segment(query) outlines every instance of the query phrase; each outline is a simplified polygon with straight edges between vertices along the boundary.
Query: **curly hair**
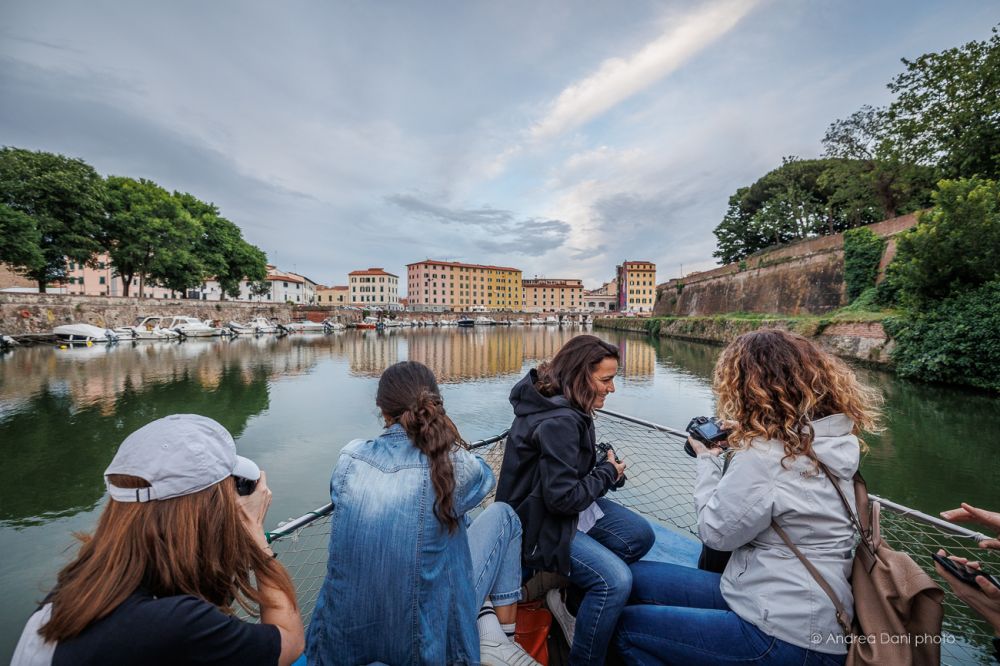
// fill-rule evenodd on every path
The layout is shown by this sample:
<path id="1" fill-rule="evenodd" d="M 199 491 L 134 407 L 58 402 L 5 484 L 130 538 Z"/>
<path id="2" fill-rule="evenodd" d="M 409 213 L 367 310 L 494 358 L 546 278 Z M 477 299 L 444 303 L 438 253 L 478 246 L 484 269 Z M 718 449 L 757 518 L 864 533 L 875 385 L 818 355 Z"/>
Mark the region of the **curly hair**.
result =
<path id="1" fill-rule="evenodd" d="M 804 454 L 815 461 L 812 445 L 814 437 L 810 422 L 840 412 L 853 420 L 862 451 L 868 448 L 860 436 L 862 431 L 875 432 L 879 430 L 880 408 L 883 399 L 881 393 L 863 384 L 844 362 L 819 348 L 803 336 L 777 329 L 762 329 L 741 335 L 724 350 L 715 367 L 713 388 L 717 396 L 719 417 L 736 423 L 729 436 L 729 444 L 736 449 L 747 447 L 755 437 L 783 442 L 786 456 L 781 463 Z"/>

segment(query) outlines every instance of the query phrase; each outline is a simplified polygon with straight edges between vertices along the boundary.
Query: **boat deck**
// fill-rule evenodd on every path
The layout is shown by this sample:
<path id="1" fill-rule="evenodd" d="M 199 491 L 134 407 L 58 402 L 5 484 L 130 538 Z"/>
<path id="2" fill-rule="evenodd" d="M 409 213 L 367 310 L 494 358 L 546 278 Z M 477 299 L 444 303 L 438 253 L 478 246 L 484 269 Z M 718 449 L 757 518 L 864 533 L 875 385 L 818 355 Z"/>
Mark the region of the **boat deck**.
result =
<path id="1" fill-rule="evenodd" d="M 613 496 L 615 500 L 646 517 L 654 527 L 658 540 L 646 559 L 696 566 L 701 547 L 697 537 L 697 522 L 692 499 L 695 461 L 683 452 L 684 432 L 601 409 L 595 423 L 599 441 L 608 442 L 629 463 L 627 484 Z M 1000 552 L 978 549 L 977 544 L 987 536 L 872 495 L 882 503 L 881 524 L 883 538 L 894 548 L 908 553 L 940 583 L 929 554 L 942 547 L 950 553 L 982 561 L 985 568 L 1000 569 Z M 325 574 L 331 505 L 326 505 L 280 526 L 269 534 L 274 549 L 295 580 L 304 622 L 308 623 Z M 951 665 L 991 663 L 991 628 L 946 589 L 941 663 Z M 470 446 L 498 472 L 503 455 L 505 434 L 474 443 Z M 483 501 L 485 505 L 492 501 L 492 496 Z"/>

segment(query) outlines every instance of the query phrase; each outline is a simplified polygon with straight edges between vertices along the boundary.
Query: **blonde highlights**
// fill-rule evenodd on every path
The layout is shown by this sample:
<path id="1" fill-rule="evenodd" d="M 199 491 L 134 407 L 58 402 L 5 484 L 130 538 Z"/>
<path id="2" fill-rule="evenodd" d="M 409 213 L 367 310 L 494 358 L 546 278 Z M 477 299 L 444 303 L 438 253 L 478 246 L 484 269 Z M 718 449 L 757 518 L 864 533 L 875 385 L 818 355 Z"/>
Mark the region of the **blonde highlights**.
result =
<path id="1" fill-rule="evenodd" d="M 812 445 L 814 435 L 809 422 L 831 415 L 841 413 L 852 419 L 863 452 L 868 448 L 860 437 L 862 431 L 878 432 L 882 394 L 863 384 L 843 361 L 822 350 L 803 336 L 777 329 L 763 329 L 741 335 L 724 350 L 715 367 L 713 387 L 718 399 L 717 412 L 721 418 L 736 422 L 729 438 L 730 446 L 744 449 L 755 438 L 781 441 L 785 445 L 785 460 L 803 455 L 815 460 Z"/>

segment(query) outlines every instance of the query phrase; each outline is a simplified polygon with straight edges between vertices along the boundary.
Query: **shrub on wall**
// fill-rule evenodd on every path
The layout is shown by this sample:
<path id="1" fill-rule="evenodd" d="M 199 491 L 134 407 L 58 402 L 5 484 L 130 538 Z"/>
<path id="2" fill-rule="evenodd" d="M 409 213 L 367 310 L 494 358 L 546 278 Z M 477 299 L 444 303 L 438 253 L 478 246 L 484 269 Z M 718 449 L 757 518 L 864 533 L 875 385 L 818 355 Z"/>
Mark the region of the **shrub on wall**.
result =
<path id="1" fill-rule="evenodd" d="M 868 289 L 875 285 L 878 272 L 878 267 L 884 251 L 885 241 L 867 228 L 859 228 L 845 231 L 844 238 L 845 284 L 848 300 L 853 301 Z"/>
<path id="2" fill-rule="evenodd" d="M 1000 392 L 1000 279 L 941 301 L 921 311 L 913 311 L 906 317 L 889 319 L 885 323 L 886 328 L 897 344 L 893 357 L 900 375 L 923 380 L 963 384 Z"/>

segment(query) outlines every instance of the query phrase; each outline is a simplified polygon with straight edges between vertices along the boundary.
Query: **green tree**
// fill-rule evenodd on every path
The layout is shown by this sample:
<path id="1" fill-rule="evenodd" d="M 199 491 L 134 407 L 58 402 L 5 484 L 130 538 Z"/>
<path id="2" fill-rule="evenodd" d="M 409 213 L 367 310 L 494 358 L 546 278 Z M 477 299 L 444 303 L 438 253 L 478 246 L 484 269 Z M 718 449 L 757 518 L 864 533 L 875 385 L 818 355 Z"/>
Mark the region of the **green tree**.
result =
<path id="1" fill-rule="evenodd" d="M 897 96 L 886 111 L 887 139 L 904 161 L 937 167 L 943 177 L 953 178 L 976 175 L 995 179 L 1000 178 L 1000 36 L 995 26 L 990 39 L 970 42 L 962 46 L 923 55 L 913 61 L 902 59 L 906 69 L 887 86 Z"/>
<path id="2" fill-rule="evenodd" d="M 935 196 L 935 207 L 921 216 L 917 226 L 897 238 L 897 252 L 893 267 L 893 279 L 900 289 L 903 302 L 920 308 L 960 292 L 1000 279 L 1000 185 L 996 181 L 972 178 L 955 181 L 941 181 Z"/>
<path id="3" fill-rule="evenodd" d="M 140 297 L 144 296 L 145 278 L 175 291 L 182 291 L 201 282 L 204 266 L 193 249 L 203 233 L 200 224 L 184 209 L 179 200 L 150 180 L 112 176 L 107 179 L 107 213 L 102 236 L 104 244 L 109 253 L 116 274 L 123 278 L 123 294 L 128 297 L 131 283 L 136 276 L 140 279 Z"/>
<path id="4" fill-rule="evenodd" d="M 40 248 L 41 236 L 32 218 L 23 212 L 13 209 L 6 205 L 0 203 L 0 261 L 16 267 L 25 272 L 37 270 L 44 265 L 44 257 Z"/>
<path id="5" fill-rule="evenodd" d="M 260 299 L 269 295 L 271 291 L 271 282 L 267 280 L 262 279 L 260 280 L 251 282 L 249 290 L 252 297 Z"/>
<path id="6" fill-rule="evenodd" d="M 214 204 L 206 203 L 187 193 L 175 193 L 182 206 L 201 225 L 202 235 L 194 249 L 204 268 L 205 278 L 214 277 L 220 284 L 223 294 L 235 298 L 239 297 L 241 280 L 258 281 L 266 277 L 266 255 L 258 248 L 246 242 L 239 227 L 228 219 L 220 216 L 218 208 Z"/>
<path id="7" fill-rule="evenodd" d="M 30 217 L 38 234 L 38 246 L 42 261 L 32 252 L 28 252 L 29 263 L 12 262 L 26 275 L 36 281 L 40 292 L 45 292 L 48 283 L 66 278 L 69 261 L 81 263 L 92 261 L 100 246 L 96 239 L 103 214 L 104 184 L 99 174 L 84 161 L 46 152 L 35 152 L 12 147 L 2 147 L 0 151 L 0 204 Z"/>
<path id="8" fill-rule="evenodd" d="M 928 207 L 935 182 L 935 169 L 906 162 L 893 150 L 893 145 L 886 135 L 887 117 L 885 109 L 864 106 L 848 118 L 834 121 L 828 128 L 823 140 L 826 158 L 840 158 L 832 162 L 824 176 L 826 183 L 834 192 L 832 197 L 834 205 L 847 209 L 856 219 L 869 218 L 886 219 Z M 873 214 L 870 210 L 876 206 L 879 212 Z M 850 210 L 858 205 L 861 209 Z M 858 226 L 856 221 L 850 226 Z"/>
<path id="9" fill-rule="evenodd" d="M 819 235 L 835 233 L 880 219 L 869 191 L 856 187 L 856 178 L 844 175 L 860 168 L 855 160 L 839 159 L 805 160 L 784 158 L 782 166 L 770 172 L 748 187 L 740 188 L 730 199 L 726 216 L 714 231 L 718 241 L 714 255 L 724 263 L 738 261 L 765 248 Z"/>

